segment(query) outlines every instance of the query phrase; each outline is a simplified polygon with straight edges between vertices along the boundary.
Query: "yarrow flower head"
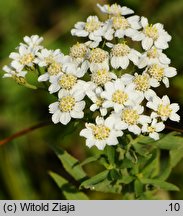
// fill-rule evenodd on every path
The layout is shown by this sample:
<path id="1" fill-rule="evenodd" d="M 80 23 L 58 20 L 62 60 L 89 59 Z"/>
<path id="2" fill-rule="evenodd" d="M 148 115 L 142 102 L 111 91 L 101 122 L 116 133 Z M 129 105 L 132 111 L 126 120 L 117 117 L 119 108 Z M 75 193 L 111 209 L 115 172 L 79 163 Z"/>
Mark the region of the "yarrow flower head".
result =
<path id="1" fill-rule="evenodd" d="M 110 55 L 111 59 L 111 63 L 112 67 L 116 69 L 120 68 L 125 69 L 127 68 L 130 62 L 130 59 L 136 66 L 139 60 L 140 53 L 139 52 L 135 50 L 130 48 L 126 43 L 120 44 L 122 43 L 119 43 L 114 45 L 113 44 Z"/>
<path id="2" fill-rule="evenodd" d="M 180 116 L 176 113 L 179 109 L 179 105 L 176 103 L 174 103 L 170 104 L 170 101 L 167 95 L 163 96 L 161 100 L 158 96 L 154 96 L 147 104 L 147 108 L 148 107 L 156 112 L 153 112 L 153 117 L 157 117 L 161 118 L 162 121 L 166 121 L 169 117 L 170 120 L 179 122 L 180 120 Z"/>
<path id="3" fill-rule="evenodd" d="M 42 49 L 40 53 L 38 53 L 38 56 L 36 60 L 37 64 L 41 67 L 45 67 L 46 69 L 45 73 L 40 76 L 39 76 L 38 80 L 39 82 L 46 81 L 50 80 L 50 77 L 58 76 L 62 73 L 63 67 L 64 69 L 65 64 L 70 62 L 70 57 L 68 56 L 64 56 L 64 54 L 58 49 L 53 51 L 53 50 Z"/>
<path id="4" fill-rule="evenodd" d="M 104 32 L 103 31 L 103 23 L 100 21 L 99 20 L 97 16 L 89 16 L 86 21 L 87 22 L 79 22 L 75 24 L 75 28 L 71 30 L 71 34 L 74 36 L 83 37 L 89 37 L 90 40 L 93 41 L 93 47 L 95 47 L 99 45 L 99 44 L 102 40 L 102 36 Z"/>
<path id="5" fill-rule="evenodd" d="M 168 43 L 171 39 L 171 36 L 164 30 L 163 25 L 159 23 L 152 25 L 151 24 L 149 25 L 147 18 L 143 17 L 141 19 L 141 24 L 143 28 L 143 31 L 133 37 L 132 39 L 139 41 L 142 41 L 142 46 L 144 50 L 148 50 L 154 45 L 156 48 L 161 49 L 167 49 L 168 47 Z"/>
<path id="6" fill-rule="evenodd" d="M 133 10 L 125 6 L 121 7 L 121 6 L 115 3 L 116 4 L 109 5 L 105 4 L 107 5 L 102 6 L 99 4 L 96 5 L 100 8 L 101 12 L 108 14 L 112 16 L 116 16 L 125 15 L 133 14 L 134 12 Z"/>
<path id="7" fill-rule="evenodd" d="M 86 144 L 89 148 L 95 145 L 98 149 L 102 150 L 104 149 L 106 145 L 117 145 L 118 143 L 117 137 L 122 136 L 123 134 L 123 132 L 119 130 L 114 129 L 114 122 L 110 119 L 108 118 L 104 120 L 102 117 L 97 117 L 96 120 L 96 124 L 86 123 L 86 129 L 84 129 L 80 132 L 80 136 L 84 136 L 86 139 Z"/>
<path id="8" fill-rule="evenodd" d="M 28 37 L 30 36 L 25 36 L 23 39 L 25 43 L 19 43 L 22 45 L 26 47 L 28 47 L 34 50 L 39 50 L 43 48 L 43 46 L 39 45 L 42 43 L 43 39 L 43 37 L 39 37 L 38 35 L 31 35 L 33 36 Z"/>
<path id="9" fill-rule="evenodd" d="M 91 50 L 89 56 L 90 68 L 91 72 L 96 71 L 100 69 L 104 69 L 109 70 L 109 65 L 108 60 L 109 62 L 109 56 L 108 52 L 100 48 L 96 48 Z"/>
<path id="10" fill-rule="evenodd" d="M 50 113 L 54 115 L 52 115 L 52 120 L 55 124 L 60 122 L 61 123 L 65 125 L 69 123 L 71 119 L 72 118 L 79 119 L 83 118 L 84 114 L 83 110 L 85 106 L 85 101 L 82 101 L 83 97 L 83 94 L 82 94 L 74 89 L 71 89 L 73 90 L 69 92 L 65 90 L 61 90 L 58 95 L 60 101 L 50 104 L 49 109 Z"/>
<path id="11" fill-rule="evenodd" d="M 150 117 L 146 115 L 143 115 L 144 109 L 144 107 L 140 105 L 137 105 L 133 106 L 129 106 L 124 108 L 121 112 L 117 113 L 113 113 L 110 118 L 114 118 L 116 123 L 115 128 L 120 130 L 124 130 L 129 129 L 127 130 L 137 135 L 139 135 L 141 132 L 141 127 L 142 125 L 150 122 Z"/>
<path id="12" fill-rule="evenodd" d="M 142 134 L 156 140 L 160 138 L 159 134 L 165 127 L 165 120 L 180 121 L 180 117 L 177 113 L 179 106 L 177 103 L 171 103 L 167 95 L 163 96 L 162 98 L 158 97 L 159 88 L 163 82 L 168 89 L 170 85 L 169 82 L 171 77 L 174 77 L 177 73 L 176 69 L 170 65 L 171 62 L 168 56 L 163 51 L 168 48 L 171 37 L 160 23 L 153 24 L 149 24 L 147 18 L 134 15 L 134 11 L 129 8 L 117 4 L 107 5 L 96 4 L 101 12 L 107 15 L 105 19 L 101 20 L 95 15 L 88 17 L 85 22 L 80 21 L 76 23 L 71 31 L 71 35 L 82 38 L 82 42 L 78 42 L 69 48 L 69 53 L 65 54 L 59 49 L 53 50 L 49 50 L 42 46 L 43 38 L 36 35 L 23 37 L 23 42 L 19 44 L 17 51 L 10 54 L 11 64 L 2 68 L 5 71 L 4 78 L 8 77 L 13 79 L 18 83 L 27 87 L 45 89 L 55 96 L 57 100 L 49 105 L 49 111 L 52 115 L 52 120 L 55 124 L 59 123 L 66 125 L 71 121 L 80 121 L 81 118 L 85 123 L 85 128 L 81 130 L 80 135 L 86 138 L 86 145 L 89 147 L 96 146 L 99 150 L 103 150 L 106 145 L 117 145 L 124 134 L 132 134 L 133 137 Z M 28 75 L 30 72 L 37 77 L 38 83 L 37 87 L 32 87 L 28 82 Z"/>
<path id="13" fill-rule="evenodd" d="M 158 133 L 162 131 L 165 127 L 164 123 L 162 122 L 158 122 L 157 118 L 153 118 L 150 124 L 147 123 L 143 124 L 142 131 L 143 133 L 147 133 L 149 136 L 150 137 L 155 140 L 158 140 L 159 139 L 159 135 Z"/>

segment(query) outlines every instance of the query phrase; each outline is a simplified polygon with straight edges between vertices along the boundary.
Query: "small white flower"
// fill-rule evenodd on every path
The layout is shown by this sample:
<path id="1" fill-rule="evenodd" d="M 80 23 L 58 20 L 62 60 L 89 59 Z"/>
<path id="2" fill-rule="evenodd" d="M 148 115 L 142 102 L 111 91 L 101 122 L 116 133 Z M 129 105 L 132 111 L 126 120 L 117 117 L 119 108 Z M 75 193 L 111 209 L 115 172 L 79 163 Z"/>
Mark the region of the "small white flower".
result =
<path id="1" fill-rule="evenodd" d="M 135 15 L 136 16 L 133 16 L 126 18 L 122 16 L 117 16 L 110 18 L 112 19 L 107 20 L 105 24 L 104 25 L 105 30 L 105 34 L 103 35 L 106 40 L 111 40 L 114 38 L 112 37 L 123 38 L 126 36 L 131 38 L 138 34 L 138 30 L 142 27 L 141 26 L 139 22 L 140 17 Z"/>
<path id="2" fill-rule="evenodd" d="M 26 44 L 22 43 L 20 44 L 23 45 L 24 45 L 32 49 L 37 51 L 43 48 L 44 47 L 40 46 L 40 44 L 43 40 L 43 37 L 39 37 L 38 35 L 31 35 L 33 36 L 28 37 L 30 36 L 25 36 L 23 39 L 25 43 Z"/>
<path id="3" fill-rule="evenodd" d="M 108 14 L 112 16 L 116 16 L 125 15 L 133 14 L 135 12 L 132 9 L 128 8 L 125 6 L 121 7 L 120 5 L 116 4 L 114 4 L 110 5 L 106 4 L 102 6 L 99 4 L 97 4 L 97 5 L 101 11 L 102 12 Z"/>
<path id="4" fill-rule="evenodd" d="M 150 124 L 143 124 L 142 129 L 142 133 L 147 133 L 150 135 L 148 136 L 155 140 L 158 140 L 159 139 L 159 135 L 158 132 L 162 132 L 160 131 L 164 130 L 165 126 L 163 122 L 158 122 L 156 118 L 154 118 Z"/>
<path id="5" fill-rule="evenodd" d="M 89 53 L 89 49 L 85 43 L 78 43 L 77 41 L 77 43 L 73 45 L 70 49 L 70 54 L 69 54 L 74 62 L 79 65 L 80 64 L 84 62 L 84 60 L 85 62 L 87 58 Z"/>
<path id="6" fill-rule="evenodd" d="M 76 89 L 73 88 L 72 90 L 68 92 L 68 91 L 61 89 L 63 90 L 60 90 L 58 95 L 59 97 L 59 101 L 57 102 L 55 102 L 49 105 L 49 112 L 54 115 L 52 115 L 52 121 L 56 124 L 60 122 L 61 123 L 65 125 L 69 123 L 71 119 L 72 118 L 79 119 L 83 118 L 84 114 L 83 110 L 85 106 L 85 101 L 82 101 L 83 97 L 84 97 L 83 93 L 82 93 Z"/>
<path id="7" fill-rule="evenodd" d="M 149 74 L 148 74 L 144 72 L 144 73 L 141 74 L 135 73 L 134 76 L 129 74 L 124 74 L 121 78 L 124 83 L 127 84 L 133 83 L 134 84 L 134 88 L 141 96 L 142 97 L 148 99 L 152 97 L 157 94 L 150 88 L 153 87 L 158 87 L 160 85 L 158 81 L 157 80 L 150 77 Z"/>
<path id="8" fill-rule="evenodd" d="M 36 63 L 41 67 L 46 67 L 46 72 L 43 74 L 39 76 L 38 81 L 41 82 L 50 80 L 50 77 L 59 76 L 62 72 L 63 69 L 66 64 L 71 62 L 71 58 L 68 56 L 64 56 L 64 54 L 58 49 L 53 51 L 53 50 L 42 49 L 40 53 L 37 54 L 38 56 L 36 60 Z"/>
<path id="9" fill-rule="evenodd" d="M 107 71 L 109 70 L 104 69 L 100 69 L 94 72 L 92 72 L 91 77 L 92 86 L 95 86 L 92 88 L 97 88 L 99 86 L 103 86 L 108 82 L 112 80 L 117 78 L 117 76 L 112 72 Z"/>
<path id="10" fill-rule="evenodd" d="M 49 65 L 55 62 L 61 63 L 62 60 L 64 55 L 63 54 L 60 50 L 60 49 L 53 50 L 49 50 L 45 48 L 46 49 L 42 49 L 37 55 L 36 62 L 40 67 L 50 66 Z"/>
<path id="11" fill-rule="evenodd" d="M 118 144 L 118 140 L 117 137 L 119 137 L 123 135 L 123 132 L 118 130 L 115 130 L 114 127 L 115 122 L 108 118 L 104 120 L 102 117 L 97 117 L 96 120 L 96 124 L 86 123 L 86 128 L 84 129 L 80 132 L 80 136 L 82 136 L 86 138 L 86 144 L 90 149 L 92 146 L 96 146 L 99 150 L 103 150 L 104 149 L 106 145 L 116 145 Z"/>
<path id="12" fill-rule="evenodd" d="M 33 67 L 35 62 L 36 51 L 33 50 L 28 47 L 28 48 L 22 45 L 21 44 L 18 48 L 18 53 L 16 52 L 12 52 L 9 57 L 14 60 L 11 62 L 11 66 L 17 70 L 19 71 L 23 70 L 25 66 L 29 67 Z"/>
<path id="13" fill-rule="evenodd" d="M 162 24 L 158 23 L 153 25 L 149 25 L 148 22 L 147 18 L 143 17 L 141 18 L 141 22 L 143 29 L 143 31 L 139 33 L 132 37 L 132 39 L 138 41 L 142 41 L 142 45 L 143 49 L 147 50 L 151 48 L 153 45 L 157 48 L 160 49 L 164 49 L 168 48 L 168 43 L 171 39 L 171 37 L 164 29 Z"/>
<path id="14" fill-rule="evenodd" d="M 166 65 L 158 64 L 153 64 L 148 67 L 147 66 L 146 73 L 148 73 L 151 77 L 154 80 L 159 82 L 162 81 L 168 89 L 169 86 L 169 80 L 168 78 L 174 77 L 177 73 L 176 69 L 174 67 L 170 67 Z"/>
<path id="15" fill-rule="evenodd" d="M 153 46 L 151 49 L 142 54 L 139 60 L 138 67 L 139 68 L 143 68 L 150 65 L 155 64 L 160 64 L 169 65 L 171 62 L 169 58 L 168 58 L 164 53 L 163 54 L 161 49 L 157 49 L 157 48 Z"/>
<path id="16" fill-rule="evenodd" d="M 154 112 L 152 114 L 153 117 L 159 117 L 164 121 L 165 121 L 169 118 L 170 120 L 179 122 L 180 120 L 180 116 L 176 113 L 179 109 L 179 105 L 176 103 L 174 103 L 170 104 L 170 101 L 167 95 L 166 95 L 162 97 L 162 99 L 157 96 L 155 96 L 145 105 L 156 112 Z"/>
<path id="17" fill-rule="evenodd" d="M 83 37 L 88 37 L 91 41 L 95 41 L 96 43 L 96 47 L 102 40 L 103 30 L 102 25 L 103 27 L 103 23 L 99 21 L 98 17 L 96 16 L 89 16 L 86 21 L 86 23 L 84 22 L 77 22 L 74 27 L 75 28 L 71 30 L 71 34 L 74 36 Z"/>
<path id="18" fill-rule="evenodd" d="M 149 123 L 151 120 L 152 119 L 148 116 L 142 114 L 144 110 L 144 107 L 139 105 L 135 105 L 137 106 L 133 106 L 127 107 L 120 112 L 118 113 L 113 113 L 111 116 L 116 119 L 116 121 L 115 128 L 119 130 L 124 130 L 128 129 L 131 132 L 138 135 L 141 133 L 141 127 L 138 125 L 144 125 L 145 123 Z"/>
<path id="19" fill-rule="evenodd" d="M 60 89 L 64 89 L 70 91 L 74 88 L 80 89 L 83 93 L 83 95 L 86 90 L 86 83 L 84 80 L 80 80 L 77 78 L 81 78 L 83 76 L 83 72 L 82 71 L 77 69 L 76 65 L 71 64 L 67 64 L 67 68 L 66 66 L 64 71 L 59 74 L 60 75 L 50 77 L 50 82 L 51 84 L 48 89 L 51 94 L 56 92 L 60 90 Z"/>
<path id="20" fill-rule="evenodd" d="M 121 79 L 118 79 L 112 82 L 107 82 L 105 85 L 105 90 L 101 93 L 101 97 L 105 99 L 104 104 L 103 102 L 103 107 L 107 108 L 112 107 L 114 108 L 115 112 L 119 112 L 121 110 L 126 106 L 134 105 L 134 103 L 139 103 L 143 100 L 139 96 L 134 90 L 134 86 L 132 85 L 125 86 L 122 81 Z"/>
<path id="21" fill-rule="evenodd" d="M 102 116 L 105 116 L 107 113 L 107 109 L 103 107 L 103 104 L 104 100 L 101 96 L 101 94 L 103 91 L 104 90 L 100 87 L 97 88 L 92 91 L 91 90 L 86 93 L 89 98 L 93 103 L 90 107 L 90 110 L 93 112 L 99 109 L 100 112 Z"/>
<path id="22" fill-rule="evenodd" d="M 89 56 L 90 68 L 91 72 L 94 72 L 98 70 L 103 69 L 109 70 L 109 56 L 108 52 L 100 48 L 96 48 L 91 50 Z"/>
<path id="23" fill-rule="evenodd" d="M 14 68 L 10 66 L 5 65 L 3 68 L 4 71 L 6 72 L 3 76 L 3 78 L 10 78 L 19 77 L 23 77 L 24 78 L 27 73 L 27 71 L 21 71 L 23 70 L 19 71 L 18 71 Z"/>
<path id="24" fill-rule="evenodd" d="M 132 49 L 124 43 L 119 43 L 115 45 L 114 44 L 111 50 L 110 56 L 111 62 L 112 67 L 116 69 L 120 68 L 125 69 L 127 68 L 130 62 L 130 59 L 136 66 L 139 61 L 139 57 L 142 55 L 139 52 L 133 49 Z M 108 46 L 113 45 L 108 43 Z"/>

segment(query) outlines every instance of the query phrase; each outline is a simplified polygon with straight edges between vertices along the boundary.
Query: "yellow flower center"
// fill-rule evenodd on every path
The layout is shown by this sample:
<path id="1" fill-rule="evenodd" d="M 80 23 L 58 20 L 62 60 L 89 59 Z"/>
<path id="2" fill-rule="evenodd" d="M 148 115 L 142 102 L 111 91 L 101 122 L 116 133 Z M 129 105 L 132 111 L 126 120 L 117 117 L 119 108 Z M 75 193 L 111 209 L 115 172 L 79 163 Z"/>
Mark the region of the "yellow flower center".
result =
<path id="1" fill-rule="evenodd" d="M 166 105 L 160 104 L 157 111 L 158 115 L 162 116 L 163 117 L 169 117 L 172 111 L 172 108 L 171 110 L 170 105 Z"/>
<path id="2" fill-rule="evenodd" d="M 99 70 L 97 72 L 93 72 L 91 76 L 91 79 L 95 84 L 103 86 L 104 84 L 111 80 L 110 74 L 107 70 L 103 69 Z"/>
<path id="3" fill-rule="evenodd" d="M 61 98 L 60 102 L 59 107 L 62 112 L 68 112 L 72 111 L 75 104 L 76 103 L 74 97 L 73 97 L 69 95 L 70 96 L 65 96 Z"/>
<path id="4" fill-rule="evenodd" d="M 99 107 L 101 107 L 104 101 L 104 99 L 100 97 L 98 97 L 96 101 L 96 105 Z"/>
<path id="5" fill-rule="evenodd" d="M 148 72 L 151 76 L 159 81 L 161 81 L 164 75 L 164 68 L 163 68 L 156 64 L 155 64 L 151 66 L 150 66 L 148 70 Z"/>
<path id="6" fill-rule="evenodd" d="M 120 7 L 115 3 L 115 4 L 110 5 L 112 6 L 108 6 L 108 12 L 115 16 L 117 16 L 121 15 Z"/>
<path id="7" fill-rule="evenodd" d="M 147 129 L 149 133 L 154 133 L 156 130 L 156 128 L 152 126 L 149 126 Z"/>
<path id="8" fill-rule="evenodd" d="M 125 109 L 122 113 L 121 118 L 123 121 L 129 125 L 133 125 L 137 124 L 137 122 L 139 118 L 139 116 L 136 110 L 130 109 Z"/>
<path id="9" fill-rule="evenodd" d="M 147 56 L 150 58 L 157 58 L 159 56 L 156 48 L 155 47 L 153 48 L 148 51 L 147 52 Z"/>
<path id="10" fill-rule="evenodd" d="M 60 71 L 61 73 L 62 67 L 62 65 L 56 62 L 54 62 L 50 64 L 48 68 L 48 73 L 51 75 L 57 75 Z"/>
<path id="11" fill-rule="evenodd" d="M 99 140 L 104 140 L 108 138 L 110 134 L 110 129 L 104 125 L 92 125 L 91 127 L 95 138 Z"/>
<path id="12" fill-rule="evenodd" d="M 45 61 L 47 65 L 54 63 L 55 63 L 55 61 L 53 57 L 54 56 L 50 54 L 49 56 L 45 58 Z"/>
<path id="13" fill-rule="evenodd" d="M 113 93 L 112 97 L 112 101 L 115 103 L 119 103 L 117 104 L 123 105 L 128 99 L 128 95 L 124 92 L 121 90 L 117 90 Z"/>
<path id="14" fill-rule="evenodd" d="M 77 80 L 77 78 L 75 76 L 67 74 L 64 74 L 59 81 L 59 85 L 64 89 L 69 90 L 76 84 Z"/>
<path id="15" fill-rule="evenodd" d="M 124 30 L 128 28 L 129 26 L 130 28 L 130 23 L 129 25 L 128 20 L 123 17 L 119 16 L 115 17 L 114 16 L 112 20 L 113 22 L 113 28 L 116 30 L 120 30 L 118 29 Z"/>
<path id="16" fill-rule="evenodd" d="M 99 29 L 101 25 L 101 22 L 96 20 L 95 18 L 91 18 L 92 19 L 85 24 L 85 29 L 87 32 L 91 32 L 90 33 L 95 31 Z"/>
<path id="17" fill-rule="evenodd" d="M 33 62 L 34 58 L 33 54 L 31 53 L 27 54 L 26 54 L 21 57 L 20 62 L 22 65 L 27 65 Z"/>
<path id="18" fill-rule="evenodd" d="M 89 59 L 91 63 L 103 63 L 108 57 L 108 53 L 100 48 L 96 48 L 92 50 L 90 54 L 90 58 Z"/>
<path id="19" fill-rule="evenodd" d="M 26 83 L 26 81 L 24 77 L 16 76 L 18 75 L 13 75 L 12 77 L 15 81 L 16 82 L 21 85 L 27 84 Z"/>
<path id="20" fill-rule="evenodd" d="M 150 88 L 149 80 L 149 76 L 146 74 L 142 75 L 138 75 L 134 78 L 133 82 L 135 83 L 135 89 L 139 91 L 145 92 L 146 91 Z"/>
<path id="21" fill-rule="evenodd" d="M 84 58 L 86 54 L 87 50 L 87 48 L 85 44 L 82 43 L 78 43 L 74 45 L 70 48 L 70 56 L 74 58 Z"/>
<path id="22" fill-rule="evenodd" d="M 126 44 L 117 44 L 112 48 L 111 52 L 112 56 L 118 56 L 116 57 L 124 56 L 128 55 L 130 51 L 129 45 L 128 47 Z"/>
<path id="23" fill-rule="evenodd" d="M 157 40 L 158 36 L 159 37 L 158 33 L 158 29 L 154 26 L 153 25 L 150 25 L 146 26 L 144 30 L 144 34 L 148 37 L 152 38 L 153 40 Z"/>

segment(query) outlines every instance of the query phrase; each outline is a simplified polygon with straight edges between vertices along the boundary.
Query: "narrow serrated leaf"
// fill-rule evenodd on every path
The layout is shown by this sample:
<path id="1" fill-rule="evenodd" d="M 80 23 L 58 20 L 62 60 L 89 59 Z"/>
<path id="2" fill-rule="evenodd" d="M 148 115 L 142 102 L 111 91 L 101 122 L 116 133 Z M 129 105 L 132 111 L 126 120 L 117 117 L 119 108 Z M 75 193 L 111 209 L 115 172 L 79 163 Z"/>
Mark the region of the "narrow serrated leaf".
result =
<path id="1" fill-rule="evenodd" d="M 113 165 L 115 164 L 115 158 L 116 148 L 115 150 L 114 146 L 106 146 L 106 150 L 109 163 Z"/>
<path id="2" fill-rule="evenodd" d="M 68 152 L 64 150 L 60 147 L 54 147 L 54 150 L 56 154 L 62 163 L 64 168 L 65 168 L 65 169 L 75 180 L 79 181 L 83 181 L 87 176 L 86 174 L 80 165 L 79 161 L 68 153 Z"/>
<path id="3" fill-rule="evenodd" d="M 171 150 L 179 148 L 183 145 L 183 138 L 179 136 L 178 137 L 179 133 L 175 132 L 172 132 L 168 134 L 163 136 L 160 140 L 158 140 L 155 142 L 154 143 L 158 148 L 167 150 Z"/>
<path id="4" fill-rule="evenodd" d="M 141 171 L 141 172 L 143 175 L 144 176 L 147 178 L 152 178 L 158 175 L 160 169 L 159 158 L 160 154 L 159 150 L 155 150 L 152 154 L 151 158 L 148 160 L 145 166 Z"/>
<path id="5" fill-rule="evenodd" d="M 61 190 L 66 199 L 71 200 L 88 200 L 89 198 L 88 199 L 87 195 L 82 192 L 78 191 L 75 186 L 70 184 L 66 179 L 59 175 L 53 172 L 48 173 L 50 174 L 50 175 L 56 183 L 57 185 Z"/>
<path id="6" fill-rule="evenodd" d="M 174 184 L 159 180 L 160 179 L 146 179 L 144 178 L 139 180 L 144 184 L 150 184 L 165 190 L 170 191 L 179 191 L 179 188 L 176 186 Z"/>
<path id="7" fill-rule="evenodd" d="M 144 185 L 143 186 L 142 182 L 137 179 L 134 181 L 134 185 L 135 193 L 137 197 L 141 195 L 143 193 L 143 189 Z"/>
<path id="8" fill-rule="evenodd" d="M 106 170 L 102 172 L 90 178 L 91 179 L 86 180 L 83 182 L 82 183 L 80 186 L 81 187 L 87 188 L 91 188 L 95 185 L 107 178 L 107 176 L 109 172 L 109 170 Z"/>
<path id="9" fill-rule="evenodd" d="M 86 159 L 80 163 L 80 166 L 83 166 L 90 163 L 97 161 L 100 157 L 100 155 L 98 156 L 92 156 Z"/>
<path id="10" fill-rule="evenodd" d="M 183 138 L 182 140 L 182 146 L 179 147 L 179 148 L 171 150 L 170 153 L 170 163 L 172 168 L 176 166 L 178 163 L 183 157 Z"/>

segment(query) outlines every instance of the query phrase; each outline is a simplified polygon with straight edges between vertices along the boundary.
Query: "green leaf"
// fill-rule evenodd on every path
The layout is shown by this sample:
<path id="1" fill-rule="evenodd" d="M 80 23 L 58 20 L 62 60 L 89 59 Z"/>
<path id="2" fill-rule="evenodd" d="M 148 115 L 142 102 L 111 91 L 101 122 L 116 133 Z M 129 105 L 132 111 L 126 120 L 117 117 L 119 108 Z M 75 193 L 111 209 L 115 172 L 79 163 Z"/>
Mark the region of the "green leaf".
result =
<path id="1" fill-rule="evenodd" d="M 124 169 L 125 168 L 131 168 L 135 165 L 134 164 L 132 161 L 125 157 L 120 166 L 120 168 Z"/>
<path id="2" fill-rule="evenodd" d="M 144 186 L 140 180 L 136 179 L 134 182 L 134 185 L 135 193 L 137 197 L 141 195 L 143 192 L 143 188 Z"/>
<path id="3" fill-rule="evenodd" d="M 87 176 L 86 174 L 80 165 L 78 160 L 65 151 L 60 147 L 54 147 L 54 150 L 56 154 L 60 160 L 62 162 L 63 166 L 68 173 L 76 180 L 79 181 L 83 181 Z"/>
<path id="4" fill-rule="evenodd" d="M 139 180 L 144 184 L 149 184 L 160 188 L 165 190 L 172 191 L 179 191 L 179 188 L 173 184 L 163 181 L 156 179 L 147 179 L 143 178 Z"/>
<path id="5" fill-rule="evenodd" d="M 159 150 L 155 150 L 152 154 L 151 158 L 147 161 L 145 166 L 141 171 L 141 172 L 143 175 L 144 176 L 147 178 L 152 178 L 158 175 L 160 167 L 159 160 L 160 154 Z"/>
<path id="6" fill-rule="evenodd" d="M 116 164 L 115 163 L 115 158 L 116 148 L 115 150 L 114 146 L 106 146 L 106 150 L 109 163 L 112 165 Z"/>
<path id="7" fill-rule="evenodd" d="M 121 171 L 121 175 L 122 177 L 117 181 L 121 183 L 127 184 L 131 183 L 134 179 L 136 177 L 129 175 L 129 174 L 127 170 L 128 169 L 122 169 Z"/>
<path id="8" fill-rule="evenodd" d="M 102 156 L 100 157 L 102 158 L 99 158 L 98 162 L 102 165 L 107 169 L 108 169 L 110 165 L 109 165 L 107 160 L 105 156 L 106 155 Z"/>
<path id="9" fill-rule="evenodd" d="M 122 190 L 122 185 L 117 184 L 119 183 L 113 184 L 107 179 L 106 179 L 101 182 L 97 184 L 91 188 L 89 189 L 94 190 L 99 192 L 110 193 L 115 193 L 120 194 Z"/>
<path id="10" fill-rule="evenodd" d="M 168 134 L 163 136 L 160 140 L 158 140 L 155 142 L 154 143 L 157 147 L 163 149 L 167 150 L 171 150 L 176 149 L 181 147 L 179 146 L 183 146 L 183 138 L 179 136 L 178 137 L 179 133 L 175 132 L 172 132 Z"/>
<path id="11" fill-rule="evenodd" d="M 140 155 L 146 157 L 148 156 L 146 155 L 150 155 L 149 154 L 154 148 L 153 144 L 148 144 L 147 142 L 144 146 L 144 142 L 143 144 L 138 142 L 137 142 L 133 144 L 134 147 L 136 152 Z"/>
<path id="12" fill-rule="evenodd" d="M 131 150 L 131 152 L 129 151 L 127 152 L 125 156 L 126 156 L 126 158 L 132 161 L 132 163 L 136 164 L 138 161 L 138 159 L 136 155 L 135 151 Z"/>
<path id="13" fill-rule="evenodd" d="M 163 161 L 161 161 L 161 166 L 159 174 L 157 178 L 158 179 L 164 181 L 168 178 L 172 170 L 170 163 L 170 158 L 166 159 L 163 159 Z"/>
<path id="14" fill-rule="evenodd" d="M 182 143 L 181 144 L 182 146 L 179 146 L 177 149 L 174 149 L 170 151 L 170 163 L 172 168 L 176 166 L 181 159 L 183 158 L 183 140 L 182 138 Z"/>
<path id="15" fill-rule="evenodd" d="M 59 175 L 53 172 L 48 173 L 50 174 L 50 175 L 56 183 L 57 185 L 61 190 L 66 199 L 71 200 L 87 200 L 89 199 L 85 193 L 84 195 L 84 193 L 77 190 L 74 185 L 71 185 L 66 179 Z"/>
<path id="16" fill-rule="evenodd" d="M 109 170 L 109 175 L 108 176 L 111 181 L 114 181 L 119 179 L 120 178 L 120 174 L 116 169 L 113 169 Z"/>
<path id="17" fill-rule="evenodd" d="M 84 187 L 86 189 L 94 190 L 96 191 L 108 193 L 121 193 L 122 188 L 122 184 L 121 186 L 117 181 L 115 184 L 111 182 L 108 178 L 109 170 L 106 170 L 102 172 L 93 177 L 83 182 L 80 186 L 80 187 Z"/>
<path id="18" fill-rule="evenodd" d="M 98 156 L 93 156 L 86 158 L 82 163 L 81 161 L 80 166 L 83 166 L 90 163 L 97 161 L 100 157 L 100 155 Z"/>
<path id="19" fill-rule="evenodd" d="M 83 182 L 82 183 L 80 186 L 80 187 L 89 188 L 91 188 L 89 189 L 93 188 L 93 186 L 106 179 L 108 175 L 109 171 L 110 170 L 106 170 L 94 176 L 87 180 L 86 180 Z"/>

